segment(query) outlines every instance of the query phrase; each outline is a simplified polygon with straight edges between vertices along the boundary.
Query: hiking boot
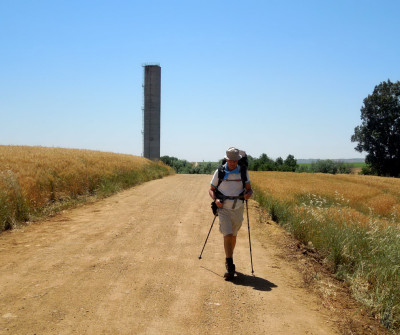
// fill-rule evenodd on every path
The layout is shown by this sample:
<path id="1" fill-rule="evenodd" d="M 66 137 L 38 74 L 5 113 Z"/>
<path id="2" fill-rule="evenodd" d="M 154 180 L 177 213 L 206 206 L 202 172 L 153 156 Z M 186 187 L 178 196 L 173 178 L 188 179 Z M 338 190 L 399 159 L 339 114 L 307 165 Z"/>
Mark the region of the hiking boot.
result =
<path id="1" fill-rule="evenodd" d="M 227 258 L 225 263 L 227 272 L 224 274 L 224 278 L 226 278 L 228 280 L 233 278 L 235 273 L 235 265 L 232 258 Z"/>

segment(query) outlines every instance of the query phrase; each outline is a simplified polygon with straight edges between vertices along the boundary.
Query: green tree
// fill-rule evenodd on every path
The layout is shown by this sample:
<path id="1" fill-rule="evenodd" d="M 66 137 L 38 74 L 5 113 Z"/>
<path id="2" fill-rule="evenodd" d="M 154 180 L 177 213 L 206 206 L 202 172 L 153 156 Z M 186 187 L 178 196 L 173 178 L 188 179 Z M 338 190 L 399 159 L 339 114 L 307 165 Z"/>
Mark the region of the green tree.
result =
<path id="1" fill-rule="evenodd" d="M 251 171 L 295 171 L 297 167 L 297 161 L 293 155 L 289 155 L 284 161 L 280 156 L 275 161 L 266 154 L 262 153 L 259 158 L 254 158 L 248 155 L 248 159 L 249 163 L 248 169 Z"/>
<path id="2" fill-rule="evenodd" d="M 294 156 L 289 154 L 285 160 L 285 162 L 284 160 L 285 171 L 289 171 L 292 172 L 296 171 L 297 166 L 297 161 Z"/>
<path id="3" fill-rule="evenodd" d="M 365 161 L 370 167 L 372 172 L 379 175 L 400 177 L 400 82 L 393 83 L 389 80 L 378 84 L 371 95 L 364 99 L 364 104 L 361 109 L 361 125 L 356 127 L 351 138 L 351 142 L 358 142 L 355 150 L 368 153 Z"/>
<path id="4" fill-rule="evenodd" d="M 256 170 L 254 168 L 254 164 L 256 159 L 251 156 L 252 155 L 247 155 L 248 161 L 248 170 L 252 171 Z"/>
<path id="5" fill-rule="evenodd" d="M 283 167 L 284 163 L 283 158 L 279 157 L 275 160 L 275 169 L 278 171 L 285 171 L 284 166 Z"/>
<path id="6" fill-rule="evenodd" d="M 264 154 L 261 154 L 258 160 L 255 164 L 256 170 L 261 171 L 272 171 L 276 170 L 275 167 L 275 162 L 270 158 L 269 158 L 267 154 L 263 153 Z"/>

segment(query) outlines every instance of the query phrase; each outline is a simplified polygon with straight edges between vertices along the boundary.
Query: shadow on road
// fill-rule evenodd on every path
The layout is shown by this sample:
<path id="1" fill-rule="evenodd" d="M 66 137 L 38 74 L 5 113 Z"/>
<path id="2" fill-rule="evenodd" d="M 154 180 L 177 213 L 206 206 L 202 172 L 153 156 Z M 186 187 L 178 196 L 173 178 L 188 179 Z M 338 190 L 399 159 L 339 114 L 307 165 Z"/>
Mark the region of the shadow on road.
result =
<path id="1" fill-rule="evenodd" d="M 219 274 L 214 271 L 203 266 L 199 266 L 202 268 L 222 278 L 223 278 L 223 276 Z"/>
<path id="2" fill-rule="evenodd" d="M 232 279 L 229 281 L 236 285 L 239 285 L 253 287 L 253 289 L 261 291 L 271 291 L 273 287 L 274 288 L 278 287 L 277 285 L 263 278 L 251 275 L 247 275 L 240 272 L 236 272 L 236 276 Z"/>
<path id="3" fill-rule="evenodd" d="M 261 291 L 271 291 L 273 287 L 274 288 L 278 287 L 277 285 L 263 278 L 251 275 L 247 275 L 236 271 L 236 274 L 234 278 L 228 281 L 236 285 L 246 286 L 253 287 L 253 289 Z M 214 271 L 203 266 L 199 266 L 202 268 L 218 276 L 219 277 L 223 278 L 223 276 L 219 274 Z"/>

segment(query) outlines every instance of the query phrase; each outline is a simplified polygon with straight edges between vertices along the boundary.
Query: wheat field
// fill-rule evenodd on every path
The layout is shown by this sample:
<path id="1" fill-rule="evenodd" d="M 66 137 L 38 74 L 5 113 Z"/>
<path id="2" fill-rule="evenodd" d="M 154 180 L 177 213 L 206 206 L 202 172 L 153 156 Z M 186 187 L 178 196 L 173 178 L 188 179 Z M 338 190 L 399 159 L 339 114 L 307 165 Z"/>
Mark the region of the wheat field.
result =
<path id="1" fill-rule="evenodd" d="M 251 174 L 252 183 L 258 186 L 273 196 L 285 202 L 298 202 L 299 199 L 313 196 L 332 201 L 340 202 L 342 207 L 346 207 L 351 208 L 363 215 L 372 216 L 370 215 L 381 216 L 387 218 L 395 217 L 400 218 L 400 179 L 357 175 L 338 175 L 299 173 L 290 173 L 270 172 L 266 173 L 254 171 Z"/>
<path id="2" fill-rule="evenodd" d="M 388 328 L 399 331 L 400 325 L 400 179 L 357 175 L 337 175 L 279 172 L 251 172 L 250 177 L 258 202 L 268 210 L 272 217 L 306 245 L 318 251 L 326 264 L 338 278 L 347 282 L 355 298 L 364 304 Z"/>
<path id="3" fill-rule="evenodd" d="M 129 155 L 87 150 L 22 146 L 0 146 L 0 231 L 11 227 L 17 223 L 29 220 L 34 216 L 40 214 L 46 208 L 55 203 L 70 203 L 74 200 L 88 196 L 104 196 L 125 188 L 153 179 L 174 173 L 170 168 L 160 162 L 153 162 L 141 157 Z"/>

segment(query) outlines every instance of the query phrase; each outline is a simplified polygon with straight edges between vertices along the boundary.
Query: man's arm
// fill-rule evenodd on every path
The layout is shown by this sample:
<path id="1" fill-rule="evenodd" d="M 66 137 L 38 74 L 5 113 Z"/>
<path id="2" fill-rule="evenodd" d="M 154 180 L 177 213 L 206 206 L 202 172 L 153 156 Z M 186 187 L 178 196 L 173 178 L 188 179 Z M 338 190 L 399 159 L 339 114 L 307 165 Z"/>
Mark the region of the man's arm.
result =
<path id="1" fill-rule="evenodd" d="M 209 193 L 210 197 L 214 200 L 216 199 L 215 192 L 214 192 L 216 188 L 212 185 L 211 186 L 210 190 L 209 188 Z"/>
<path id="2" fill-rule="evenodd" d="M 252 190 L 250 182 L 249 182 L 245 184 L 245 190 L 246 190 L 244 194 L 245 201 L 246 200 L 247 200 L 252 196 L 253 192 L 253 190 Z"/>
<path id="3" fill-rule="evenodd" d="M 217 199 L 215 193 L 216 188 L 212 185 L 211 186 L 211 187 L 209 191 L 209 194 L 212 199 L 215 200 L 216 205 L 220 208 L 224 207 L 223 206 L 223 205 L 220 199 Z"/>

